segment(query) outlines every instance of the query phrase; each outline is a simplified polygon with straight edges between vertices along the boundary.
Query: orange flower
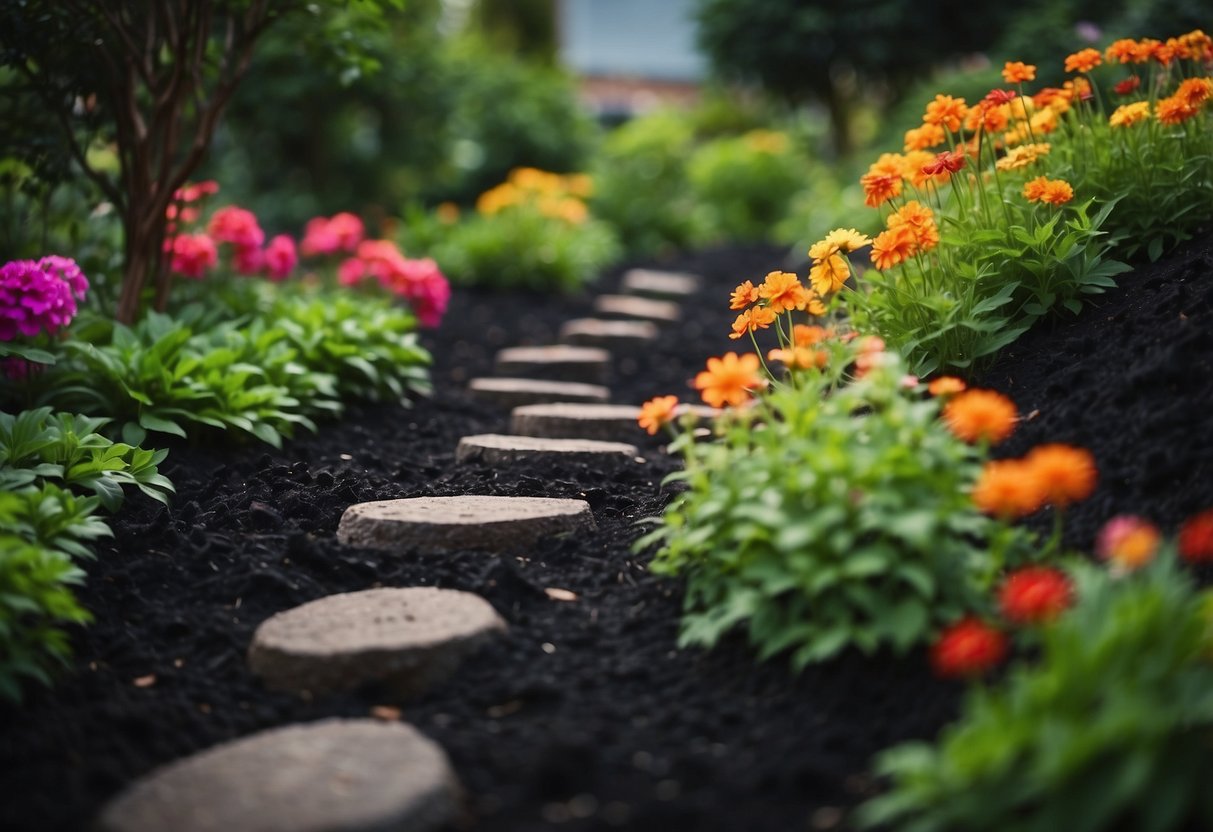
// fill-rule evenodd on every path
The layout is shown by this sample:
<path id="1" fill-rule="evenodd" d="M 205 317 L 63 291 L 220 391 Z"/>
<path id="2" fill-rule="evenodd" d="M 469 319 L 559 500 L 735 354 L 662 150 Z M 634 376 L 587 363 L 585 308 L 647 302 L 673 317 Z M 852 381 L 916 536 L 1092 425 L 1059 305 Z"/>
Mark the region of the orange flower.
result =
<path id="1" fill-rule="evenodd" d="M 931 149 L 943 143 L 946 137 L 943 128 L 937 124 L 923 124 L 922 126 L 906 131 L 904 138 L 904 148 L 905 152 Z"/>
<path id="2" fill-rule="evenodd" d="M 1181 527 L 1178 538 L 1178 550 L 1181 557 L 1191 562 L 1204 562 L 1213 561 L 1213 509 L 1209 509 L 1190 517 Z"/>
<path id="3" fill-rule="evenodd" d="M 1201 77 L 1186 79 L 1180 83 L 1172 97 L 1185 103 L 1194 108 L 1198 107 L 1213 97 L 1213 78 Z"/>
<path id="4" fill-rule="evenodd" d="M 1093 48 L 1087 48 L 1081 50 L 1066 57 L 1064 67 L 1066 72 L 1088 72 L 1098 66 L 1102 63 L 1102 57 L 1099 51 Z"/>
<path id="5" fill-rule="evenodd" d="M 972 131 L 983 130 L 988 133 L 997 133 L 1005 130 L 1009 122 L 1009 108 L 1005 105 L 996 105 L 987 101 L 983 101 L 969 110 L 965 120 L 965 128 Z"/>
<path id="6" fill-rule="evenodd" d="M 1032 131 L 1037 134 L 1046 135 L 1053 132 L 1057 129 L 1058 123 L 1057 113 L 1050 108 L 1046 107 L 1041 109 L 1032 116 L 1029 123 Z"/>
<path id="7" fill-rule="evenodd" d="M 819 326 L 796 324 L 793 328 L 793 343 L 799 347 L 808 347 L 813 346 L 826 340 L 833 335 L 831 331 Z"/>
<path id="8" fill-rule="evenodd" d="M 769 361 L 778 361 L 785 364 L 788 368 L 794 370 L 815 368 L 824 368 L 828 362 L 829 354 L 826 350 L 816 350 L 805 347 L 797 346 L 790 349 L 771 349 L 767 355 Z"/>
<path id="9" fill-rule="evenodd" d="M 937 94 L 932 102 L 928 103 L 923 119 L 924 123 L 939 126 L 951 132 L 958 132 L 966 113 L 965 99 L 945 95 Z"/>
<path id="10" fill-rule="evenodd" d="M 1123 515 L 1114 518 L 1106 523 L 1097 536 L 1096 549 L 1098 556 L 1113 563 L 1117 567 L 1126 571 L 1138 568 L 1152 560 L 1157 550 L 1161 537 L 1157 528 L 1142 518 L 1130 515 Z"/>
<path id="11" fill-rule="evenodd" d="M 809 295 L 797 276 L 793 273 L 778 271 L 769 272 L 763 284 L 759 289 L 759 295 L 768 301 L 768 308 L 775 313 L 794 310 L 803 309 L 809 304 Z"/>
<path id="12" fill-rule="evenodd" d="M 751 332 L 769 327 L 776 319 L 776 313 L 767 307 L 753 307 L 742 312 L 735 320 L 732 326 L 733 331 L 728 337 L 734 340 L 738 339 Z"/>
<path id="13" fill-rule="evenodd" d="M 812 266 L 809 275 L 813 290 L 819 295 L 824 296 L 841 289 L 850 275 L 849 265 L 845 258 L 838 254 L 834 254 Z"/>
<path id="14" fill-rule="evenodd" d="M 902 188 L 902 178 L 900 174 L 876 173 L 868 173 L 861 177 L 860 182 L 865 194 L 865 204 L 870 207 L 877 207 L 892 198 L 900 195 Z"/>
<path id="15" fill-rule="evenodd" d="M 1069 579 L 1062 571 L 1050 567 L 1037 566 L 1023 568 L 1009 575 L 1003 583 L 999 593 L 999 606 L 1004 617 L 1010 621 L 1021 624 L 1043 623 L 1054 619 L 1070 606 L 1073 596 L 1073 589 Z"/>
<path id="16" fill-rule="evenodd" d="M 672 395 L 654 397 L 642 405 L 638 420 L 639 426 L 644 429 L 651 435 L 655 435 L 660 428 L 674 420 L 679 403 L 677 397 Z"/>
<path id="17" fill-rule="evenodd" d="M 913 255 L 917 250 L 917 239 L 912 228 L 907 225 L 900 225 L 888 229 L 877 236 L 873 242 L 870 256 L 875 267 L 882 271 L 895 266 L 901 263 Z"/>
<path id="18" fill-rule="evenodd" d="M 728 405 L 738 406 L 748 401 L 754 391 L 765 386 L 766 382 L 759 374 L 760 361 L 757 355 L 749 353 L 739 356 L 732 351 L 720 357 L 708 358 L 707 369 L 696 376 L 694 384 L 707 404 L 719 408 Z"/>
<path id="19" fill-rule="evenodd" d="M 1113 127 L 1127 127 L 1146 120 L 1150 115 L 1150 103 L 1146 101 L 1139 101 L 1118 107 L 1109 118 L 1109 124 Z"/>
<path id="20" fill-rule="evenodd" d="M 1006 62 L 1002 71 L 1002 76 L 1007 83 L 1016 84 L 1034 80 L 1036 73 L 1036 66 L 1017 61 L 1013 62 Z"/>
<path id="21" fill-rule="evenodd" d="M 1007 520 L 1026 516 L 1038 510 L 1043 504 L 1042 486 L 1033 468 L 1024 459 L 990 461 L 984 466 L 972 493 L 973 502 L 980 511 Z"/>
<path id="22" fill-rule="evenodd" d="M 933 177 L 923 172 L 923 167 L 935 160 L 935 155 L 927 151 L 911 151 L 904 155 L 904 166 L 901 176 L 915 187 L 921 187 Z M 941 181 L 946 181 L 948 177 L 946 173 L 937 178 Z"/>
<path id="23" fill-rule="evenodd" d="M 928 392 L 932 395 L 937 397 L 950 396 L 964 391 L 967 387 L 966 383 L 961 379 L 953 376 L 941 376 L 928 383 Z"/>
<path id="24" fill-rule="evenodd" d="M 1048 444 L 1035 447 L 1026 458 L 1026 462 L 1034 468 L 1044 490 L 1045 501 L 1059 508 L 1063 508 L 1074 502 L 1085 499 L 1093 492 L 1097 479 L 1097 471 L 1094 458 L 1088 450 L 1061 444 Z"/>
<path id="25" fill-rule="evenodd" d="M 1199 112 L 1198 108 L 1192 106 L 1182 99 L 1173 96 L 1157 101 L 1156 117 L 1161 124 L 1176 125 L 1196 116 Z"/>
<path id="26" fill-rule="evenodd" d="M 737 310 L 743 309 L 747 306 L 756 302 L 759 297 L 758 288 L 753 285 L 751 281 L 747 280 L 734 289 L 730 299 L 730 310 Z"/>
<path id="27" fill-rule="evenodd" d="M 947 678 L 971 677 L 981 675 L 1003 661 L 1008 650 L 1007 639 L 1001 632 L 973 617 L 967 617 L 945 629 L 930 650 L 932 667 L 939 676 Z"/>
<path id="28" fill-rule="evenodd" d="M 1013 402 L 1001 394 L 991 390 L 973 389 L 962 393 L 949 401 L 943 412 L 945 422 L 952 432 L 964 441 L 972 443 L 982 439 L 996 445 L 1012 433 L 1017 419 L 1017 411 Z"/>
<path id="29" fill-rule="evenodd" d="M 1029 166 L 1042 156 L 1048 155 L 1051 150 L 1051 145 L 1047 143 L 1037 143 L 1020 146 L 1010 149 L 1003 158 L 996 162 L 997 169 L 1001 171 L 1007 171 L 1020 169 Z"/>
<path id="30" fill-rule="evenodd" d="M 907 225 L 913 233 L 917 250 L 924 251 L 929 251 L 937 245 L 940 239 L 938 229 L 934 219 L 934 214 L 930 208 L 915 200 L 907 202 L 903 207 L 889 217 L 887 225 L 891 229 Z"/>
<path id="31" fill-rule="evenodd" d="M 1105 51 L 1106 58 L 1110 61 L 1116 61 L 1122 64 L 1133 62 L 1138 63 L 1143 61 L 1137 60 L 1138 50 L 1138 45 L 1136 41 L 1132 39 L 1121 39 L 1112 43 Z"/>
<path id="32" fill-rule="evenodd" d="M 1068 202 L 1073 198 L 1074 194 L 1071 186 L 1063 180 L 1049 180 L 1045 177 L 1041 176 L 1026 183 L 1023 190 L 1024 197 L 1030 202 L 1041 202 L 1059 206 Z"/>

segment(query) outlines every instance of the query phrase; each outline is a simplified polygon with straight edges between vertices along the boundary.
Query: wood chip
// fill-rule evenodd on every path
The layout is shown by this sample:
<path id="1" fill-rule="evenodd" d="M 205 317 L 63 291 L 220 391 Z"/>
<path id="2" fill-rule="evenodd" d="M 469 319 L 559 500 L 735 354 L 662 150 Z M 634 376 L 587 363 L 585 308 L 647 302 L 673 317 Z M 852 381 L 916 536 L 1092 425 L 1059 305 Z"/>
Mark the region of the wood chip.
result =
<path id="1" fill-rule="evenodd" d="M 155 674 L 148 674 L 134 679 L 132 683 L 135 687 L 142 688 L 147 688 L 155 685 L 157 678 Z"/>
<path id="2" fill-rule="evenodd" d="M 371 716 L 382 721 L 399 721 L 402 717 L 402 712 L 400 708 L 382 705 L 371 707 L 370 712 Z"/>
<path id="3" fill-rule="evenodd" d="M 549 598 L 559 601 L 577 601 L 579 596 L 575 593 L 569 590 L 560 588 L 548 587 L 543 590 Z"/>

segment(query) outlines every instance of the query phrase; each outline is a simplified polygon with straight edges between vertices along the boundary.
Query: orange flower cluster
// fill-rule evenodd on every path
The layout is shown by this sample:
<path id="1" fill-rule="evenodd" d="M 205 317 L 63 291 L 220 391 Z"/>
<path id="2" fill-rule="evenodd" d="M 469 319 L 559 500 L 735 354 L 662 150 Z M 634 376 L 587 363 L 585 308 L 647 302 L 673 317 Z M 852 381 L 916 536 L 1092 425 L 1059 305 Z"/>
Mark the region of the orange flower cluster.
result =
<path id="1" fill-rule="evenodd" d="M 1091 496 L 1098 479 L 1094 458 L 1087 450 L 1061 444 L 1047 444 L 1033 449 L 1025 458 L 991 461 L 984 467 L 973 492 L 974 503 L 982 512 L 1006 519 L 1025 517 L 1049 503 L 1062 511 L 1071 504 Z"/>
<path id="2" fill-rule="evenodd" d="M 756 391 L 766 387 L 766 380 L 760 375 L 760 361 L 758 356 L 752 353 L 740 355 L 730 352 L 722 356 L 708 359 L 706 369 L 697 374 L 694 384 L 707 404 L 713 407 L 738 406 L 748 401 Z"/>
<path id="3" fill-rule="evenodd" d="M 738 339 L 752 332 L 770 327 L 779 313 L 807 310 L 811 315 L 824 315 L 826 310 L 815 289 L 804 286 L 795 274 L 781 271 L 771 271 L 766 277 L 763 283 L 758 286 L 747 280 L 734 289 L 730 298 L 730 309 L 742 310 L 732 325 L 731 339 Z"/>
<path id="4" fill-rule="evenodd" d="M 1213 96 L 1213 78 L 1203 77 L 1201 78 L 1190 78 L 1183 81 L 1172 95 L 1157 102 L 1156 115 L 1160 123 L 1171 125 L 1179 124 L 1197 116 L 1203 107 Z"/>
<path id="5" fill-rule="evenodd" d="M 1017 408 L 1010 399 L 996 392 L 987 390 L 968 390 L 951 399 L 944 408 L 943 415 L 944 422 L 955 435 L 969 443 L 984 441 L 995 444 L 1005 439 L 1014 429 L 1018 416 Z"/>
<path id="6" fill-rule="evenodd" d="M 1213 38 L 1198 29 L 1176 38 L 1170 38 L 1164 42 L 1151 38 L 1135 39 L 1120 39 L 1111 44 L 1105 51 L 1105 56 L 1109 62 L 1140 64 L 1153 61 L 1163 66 L 1168 66 L 1176 60 L 1189 60 L 1199 64 L 1206 64 L 1213 61 Z"/>
<path id="7" fill-rule="evenodd" d="M 530 205 L 536 207 L 544 216 L 562 220 L 570 224 L 582 224 L 588 219 L 588 210 L 584 200 L 593 194 L 592 181 L 587 174 L 574 174 L 562 175 L 527 167 L 521 167 L 510 171 L 506 181 L 481 194 L 476 201 L 476 210 L 483 215 L 493 215 L 516 206 Z"/>
<path id="8" fill-rule="evenodd" d="M 1072 200 L 1074 195 L 1072 187 L 1064 180 L 1050 180 L 1045 177 L 1041 176 L 1026 183 L 1023 190 L 1024 197 L 1030 202 L 1040 202 L 1060 206 Z"/>
<path id="9" fill-rule="evenodd" d="M 937 246 L 940 238 L 933 211 L 916 200 L 911 200 L 889 216 L 885 231 L 878 235 L 872 243 L 871 260 L 876 268 L 882 270 L 894 267 L 920 252 L 930 251 Z"/>

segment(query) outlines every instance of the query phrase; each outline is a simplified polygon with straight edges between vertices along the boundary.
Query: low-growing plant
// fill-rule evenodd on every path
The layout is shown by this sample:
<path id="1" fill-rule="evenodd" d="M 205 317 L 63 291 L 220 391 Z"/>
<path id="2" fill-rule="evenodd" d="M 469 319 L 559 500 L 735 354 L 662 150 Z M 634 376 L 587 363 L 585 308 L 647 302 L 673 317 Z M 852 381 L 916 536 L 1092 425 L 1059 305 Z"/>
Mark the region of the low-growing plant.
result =
<path id="1" fill-rule="evenodd" d="M 1213 762 L 1213 593 L 1197 590 L 1191 577 L 1178 568 L 1171 548 L 1143 568 L 1136 544 L 1124 546 L 1121 570 L 1105 570 L 1086 564 L 1071 566 L 1076 601 L 1070 610 L 1042 624 L 1033 634 L 1035 660 L 1026 660 L 1011 669 L 1002 683 L 992 687 L 975 686 L 966 698 L 959 721 L 945 729 L 935 743 L 908 743 L 883 752 L 876 769 L 892 780 L 891 791 L 863 805 L 859 816 L 864 825 L 927 832 L 984 828 L 1006 830 L 1074 830 L 1082 832 L 1110 829 L 1174 830 L 1213 825 L 1213 806 L 1205 776 Z M 1126 576 L 1123 568 L 1132 560 L 1139 568 Z"/>
<path id="2" fill-rule="evenodd" d="M 455 283 L 496 288 L 521 288 L 537 290 L 574 291 L 592 279 L 620 254 L 619 242 L 609 226 L 591 216 L 584 200 L 591 190 L 589 177 L 580 174 L 563 176 L 528 168 L 513 170 L 509 180 L 482 194 L 477 203 L 477 212 L 449 226 L 442 240 L 433 248 L 433 256 Z"/>

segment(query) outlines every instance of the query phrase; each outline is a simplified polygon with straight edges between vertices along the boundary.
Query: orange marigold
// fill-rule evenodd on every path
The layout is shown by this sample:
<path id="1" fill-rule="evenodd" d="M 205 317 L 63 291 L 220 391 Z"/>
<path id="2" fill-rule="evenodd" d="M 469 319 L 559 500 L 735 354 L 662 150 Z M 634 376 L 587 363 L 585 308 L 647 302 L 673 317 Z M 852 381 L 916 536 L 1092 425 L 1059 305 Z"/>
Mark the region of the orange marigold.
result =
<path id="1" fill-rule="evenodd" d="M 767 300 L 769 309 L 775 313 L 803 309 L 808 305 L 809 298 L 806 290 L 797 276 L 791 272 L 773 271 L 766 276 L 763 284 L 759 288 L 759 296 Z"/>
<path id="2" fill-rule="evenodd" d="M 677 397 L 673 395 L 652 398 L 642 405 L 638 420 L 639 426 L 644 429 L 651 435 L 656 435 L 659 429 L 674 420 L 679 403 Z"/>
<path id="3" fill-rule="evenodd" d="M 890 199 L 900 195 L 902 188 L 902 178 L 900 174 L 878 173 L 870 172 L 861 177 L 860 182 L 865 194 L 865 204 L 870 207 L 878 207 Z"/>
<path id="4" fill-rule="evenodd" d="M 751 332 L 769 327 L 776 319 L 776 313 L 767 307 L 753 307 L 742 312 L 735 320 L 732 326 L 732 332 L 729 336 L 730 339 L 736 340 Z"/>
<path id="5" fill-rule="evenodd" d="M 1114 61 L 1124 64 L 1132 62 L 1143 62 L 1136 59 L 1138 52 L 1138 44 L 1135 40 L 1126 38 L 1118 40 L 1109 45 L 1105 51 L 1105 55 L 1108 61 Z"/>
<path id="6" fill-rule="evenodd" d="M 932 102 L 928 102 L 923 119 L 924 123 L 939 126 L 951 132 L 958 132 L 962 123 L 967 109 L 964 99 L 941 94 L 937 94 Z"/>
<path id="7" fill-rule="evenodd" d="M 832 331 L 820 326 L 800 324 L 793 325 L 793 342 L 796 346 L 803 347 L 808 347 L 813 346 L 826 340 L 832 336 Z"/>
<path id="8" fill-rule="evenodd" d="M 767 357 L 771 361 L 777 361 L 784 364 L 790 369 L 797 370 L 813 368 L 824 368 L 828 362 L 829 354 L 826 350 L 817 350 L 806 347 L 796 346 L 789 349 L 778 348 L 770 350 Z"/>
<path id="9" fill-rule="evenodd" d="M 1185 102 L 1192 107 L 1198 107 L 1213 97 L 1213 78 L 1205 77 L 1187 78 L 1180 83 L 1172 97 Z"/>
<path id="10" fill-rule="evenodd" d="M 937 124 L 923 124 L 922 126 L 908 130 L 904 136 L 904 148 L 905 152 L 931 149 L 943 143 L 946 138 L 943 128 Z"/>
<path id="11" fill-rule="evenodd" d="M 1009 108 L 1004 104 L 995 104 L 988 101 L 982 101 L 968 111 L 965 121 L 965 128 L 973 132 L 982 131 L 989 133 L 999 133 L 1006 129 L 1009 122 Z"/>
<path id="12" fill-rule="evenodd" d="M 1109 118 L 1109 124 L 1113 127 L 1127 127 L 1146 120 L 1150 117 L 1150 103 L 1146 101 L 1139 101 L 1118 107 Z"/>
<path id="13" fill-rule="evenodd" d="M 759 375 L 760 361 L 757 355 L 749 353 L 740 356 L 732 351 L 719 357 L 708 358 L 707 369 L 697 374 L 694 383 L 706 404 L 718 408 L 728 405 L 739 406 L 749 400 L 753 391 L 763 388 L 767 382 Z"/>
<path id="14" fill-rule="evenodd" d="M 1046 135 L 1055 131 L 1058 125 L 1058 115 L 1051 107 L 1045 107 L 1037 111 L 1031 118 L 1029 122 L 1032 132 L 1038 135 Z"/>
<path id="15" fill-rule="evenodd" d="M 1026 183 L 1023 190 L 1024 197 L 1031 202 L 1041 202 L 1059 206 L 1072 200 L 1074 195 L 1072 187 L 1065 180 L 1050 180 L 1045 177 L 1041 176 Z"/>
<path id="16" fill-rule="evenodd" d="M 1089 72 L 1102 63 L 1102 57 L 1099 51 L 1093 48 L 1085 48 L 1066 57 L 1064 67 L 1066 72 Z"/>
<path id="17" fill-rule="evenodd" d="M 1161 537 L 1157 527 L 1140 517 L 1131 515 L 1122 515 L 1109 520 L 1099 532 L 1096 542 L 1096 554 L 1123 570 L 1132 570 L 1140 567 L 1152 560 L 1158 548 Z"/>
<path id="18" fill-rule="evenodd" d="M 1045 501 L 1059 508 L 1063 508 L 1074 502 L 1085 499 L 1093 492 L 1097 481 L 1097 470 L 1094 458 L 1090 452 L 1084 449 L 1062 444 L 1047 444 L 1035 447 L 1026 458 L 1027 463 L 1033 467 L 1044 491 Z"/>
<path id="19" fill-rule="evenodd" d="M 971 443 L 983 440 L 996 444 L 1009 436 L 1014 429 L 1018 414 L 1014 403 L 1004 395 L 991 390 L 973 389 L 962 393 L 949 401 L 943 412 L 944 421 L 954 434 L 963 440 Z"/>
<path id="20" fill-rule="evenodd" d="M 730 310 L 740 310 L 756 302 L 759 298 L 758 288 L 754 286 L 752 282 L 747 280 L 735 288 L 732 293 L 730 300 Z"/>
<path id="21" fill-rule="evenodd" d="M 910 200 L 902 208 L 890 215 L 887 225 L 890 229 L 902 226 L 909 226 L 915 238 L 916 249 L 920 251 L 930 251 L 938 244 L 940 237 L 933 211 L 928 207 L 915 200 Z"/>
<path id="22" fill-rule="evenodd" d="M 1035 512 L 1043 505 L 1042 486 L 1032 466 L 1020 459 L 990 461 L 984 466 L 972 493 L 973 502 L 980 511 L 1007 520 L 1026 516 Z"/>
<path id="23" fill-rule="evenodd" d="M 937 397 L 949 396 L 957 394 L 964 391 L 967 387 L 966 383 L 962 379 L 952 376 L 941 376 L 929 382 L 927 388 L 930 394 Z"/>
<path id="24" fill-rule="evenodd" d="M 912 228 L 906 225 L 900 225 L 886 230 L 877 236 L 873 242 L 870 256 L 872 262 L 877 269 L 884 270 L 891 268 L 901 263 L 913 255 L 917 250 L 917 239 Z"/>
<path id="25" fill-rule="evenodd" d="M 1011 61 L 1006 62 L 1002 71 L 1002 76 L 1007 83 L 1014 84 L 1020 84 L 1025 82 L 1034 80 L 1036 75 L 1036 66 L 1017 61 L 1011 62 Z"/>
<path id="26" fill-rule="evenodd" d="M 827 258 L 816 263 L 810 268 L 809 277 L 813 290 L 819 295 L 824 296 L 841 289 L 850 275 L 849 264 L 845 258 L 837 254 L 832 254 Z"/>
<path id="27" fill-rule="evenodd" d="M 978 676 L 998 665 L 1005 658 L 1008 648 L 1007 639 L 1001 632 L 973 617 L 967 617 L 945 629 L 931 648 L 930 652 L 932 666 L 938 675 L 947 678 L 957 678 Z"/>
<path id="28" fill-rule="evenodd" d="M 1157 102 L 1156 117 L 1160 123 L 1171 125 L 1179 124 L 1196 116 L 1199 112 L 1198 108 L 1192 106 L 1183 100 L 1173 96 L 1161 99 Z"/>
<path id="29" fill-rule="evenodd" d="M 1181 527 L 1178 538 L 1178 549 L 1181 557 L 1191 562 L 1206 562 L 1213 561 L 1213 509 L 1208 509 L 1189 518 Z"/>
<path id="30" fill-rule="evenodd" d="M 1004 617 L 1010 621 L 1021 624 L 1033 624 L 1046 622 L 1055 618 L 1070 606 L 1074 594 L 1070 579 L 1058 569 L 1040 566 L 1022 568 L 1009 575 L 1003 583 L 999 593 L 999 607 Z"/>
<path id="31" fill-rule="evenodd" d="M 903 179 L 916 187 L 921 187 L 933 177 L 923 172 L 923 167 L 934 160 L 935 154 L 928 151 L 910 151 L 904 155 L 904 166 L 902 172 Z M 948 173 L 938 177 L 940 181 L 948 180 Z"/>

